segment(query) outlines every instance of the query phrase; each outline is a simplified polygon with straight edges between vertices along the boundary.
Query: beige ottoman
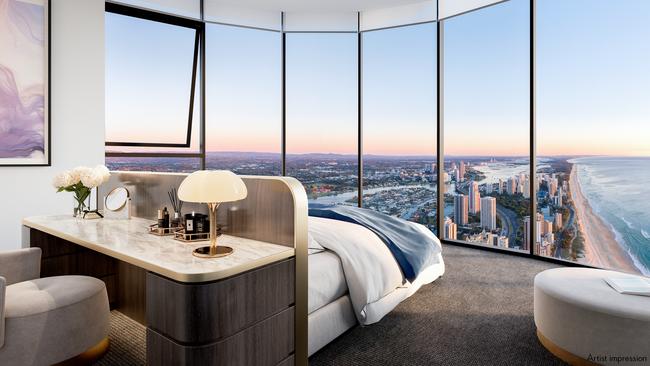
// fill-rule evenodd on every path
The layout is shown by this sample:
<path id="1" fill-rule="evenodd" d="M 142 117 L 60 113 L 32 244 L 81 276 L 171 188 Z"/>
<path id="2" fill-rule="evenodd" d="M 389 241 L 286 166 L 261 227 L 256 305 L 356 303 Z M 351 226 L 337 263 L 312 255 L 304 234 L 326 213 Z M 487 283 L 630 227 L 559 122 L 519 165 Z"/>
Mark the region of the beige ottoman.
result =
<path id="1" fill-rule="evenodd" d="M 650 297 L 620 294 L 604 282 L 603 278 L 628 277 L 632 275 L 611 271 L 582 268 L 557 268 L 538 273 L 534 281 L 534 317 L 539 340 L 547 349 L 560 358 L 573 365 L 607 364 L 618 365 L 641 365 L 650 364 Z"/>
<path id="2" fill-rule="evenodd" d="M 96 278 L 81 276 L 56 276 L 36 279 L 20 282 L 6 286 L 4 314 L 4 343 L 0 348 L 0 365 L 49 365 L 68 360 L 76 356 L 81 355 L 76 361 L 83 361 L 83 357 L 93 353 L 102 355 L 108 345 L 109 315 L 109 305 L 105 284 Z"/>

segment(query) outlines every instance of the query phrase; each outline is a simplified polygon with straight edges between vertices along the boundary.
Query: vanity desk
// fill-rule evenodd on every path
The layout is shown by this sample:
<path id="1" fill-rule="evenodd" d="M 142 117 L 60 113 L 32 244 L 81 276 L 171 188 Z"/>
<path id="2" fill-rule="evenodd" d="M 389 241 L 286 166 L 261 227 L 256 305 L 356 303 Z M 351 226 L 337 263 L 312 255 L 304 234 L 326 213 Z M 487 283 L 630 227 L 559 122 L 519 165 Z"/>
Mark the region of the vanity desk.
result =
<path id="1" fill-rule="evenodd" d="M 230 207 L 226 219 L 229 230 L 218 238 L 218 244 L 232 247 L 235 251 L 231 255 L 219 258 L 197 258 L 191 252 L 207 242 L 189 243 L 175 241 L 172 236 L 155 236 L 147 232 L 152 221 L 133 217 L 129 220 L 109 219 L 84 220 L 67 216 L 45 216 L 24 218 L 23 225 L 29 228 L 31 246 L 42 248 L 41 277 L 72 274 L 93 276 L 105 281 L 111 307 L 146 326 L 147 365 L 306 365 L 306 322 L 299 318 L 306 309 L 306 279 L 296 275 L 306 263 L 306 225 L 303 239 L 302 229 L 295 230 L 290 245 L 253 239 L 257 235 L 250 228 L 250 216 L 260 215 L 259 211 L 248 211 L 245 200 L 236 207 Z M 256 200 L 255 185 L 261 180 L 252 178 L 246 182 L 253 194 L 249 199 Z"/>

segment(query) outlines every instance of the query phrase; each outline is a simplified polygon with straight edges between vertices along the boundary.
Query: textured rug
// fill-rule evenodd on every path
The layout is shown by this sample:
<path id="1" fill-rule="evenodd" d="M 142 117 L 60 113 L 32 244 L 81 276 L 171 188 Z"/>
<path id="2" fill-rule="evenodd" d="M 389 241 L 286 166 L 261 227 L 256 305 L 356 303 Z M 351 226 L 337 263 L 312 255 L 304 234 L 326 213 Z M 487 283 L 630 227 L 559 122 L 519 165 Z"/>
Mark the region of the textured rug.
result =
<path id="1" fill-rule="evenodd" d="M 533 317 L 533 279 L 536 274 L 555 265 L 536 260 L 473 249 L 446 245 L 443 252 L 447 269 L 444 277 L 422 288 L 378 323 L 367 327 L 355 327 L 312 356 L 309 361 L 310 365 L 410 365 L 481 365 L 562 365 L 562 363 L 541 346 L 536 338 Z M 145 327 L 114 310 L 111 315 L 110 350 L 97 365 L 144 365 L 146 352 Z"/>
<path id="2" fill-rule="evenodd" d="M 102 366 L 146 365 L 146 328 L 140 324 L 117 311 L 111 311 L 111 320 L 109 334 L 110 343 L 109 350 L 96 364 Z"/>

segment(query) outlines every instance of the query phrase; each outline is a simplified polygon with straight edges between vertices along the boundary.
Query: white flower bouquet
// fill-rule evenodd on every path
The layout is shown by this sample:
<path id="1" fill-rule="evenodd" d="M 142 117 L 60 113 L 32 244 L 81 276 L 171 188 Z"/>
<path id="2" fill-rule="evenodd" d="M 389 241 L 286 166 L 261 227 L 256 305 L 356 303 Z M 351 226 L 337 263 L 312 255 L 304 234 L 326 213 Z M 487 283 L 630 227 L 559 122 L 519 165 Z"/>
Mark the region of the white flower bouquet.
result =
<path id="1" fill-rule="evenodd" d="M 94 168 L 82 167 L 78 167 L 71 170 L 62 172 L 56 175 L 53 180 L 53 185 L 57 190 L 57 192 L 73 192 L 77 203 L 75 211 L 75 216 L 83 215 L 86 208 L 85 200 L 90 196 L 92 190 L 109 180 L 110 174 L 108 168 L 103 165 L 99 165 Z"/>

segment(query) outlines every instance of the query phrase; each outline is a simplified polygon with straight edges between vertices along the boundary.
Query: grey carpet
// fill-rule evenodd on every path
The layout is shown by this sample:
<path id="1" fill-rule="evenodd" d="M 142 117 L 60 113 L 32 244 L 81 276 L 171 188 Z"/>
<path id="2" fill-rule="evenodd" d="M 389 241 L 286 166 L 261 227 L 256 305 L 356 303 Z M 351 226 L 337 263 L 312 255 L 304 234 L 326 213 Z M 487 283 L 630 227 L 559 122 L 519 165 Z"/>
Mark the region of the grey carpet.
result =
<path id="1" fill-rule="evenodd" d="M 563 364 L 540 345 L 536 337 L 533 316 L 533 277 L 539 272 L 555 266 L 546 262 L 467 248 L 446 245 L 443 252 L 446 265 L 446 275 L 432 284 L 423 287 L 378 323 L 371 326 L 354 328 L 312 356 L 309 361 L 310 365 L 468 365 L 559 365 Z M 146 351 L 144 327 L 115 311 L 111 315 L 111 348 L 98 365 L 144 365 Z"/>
<path id="2" fill-rule="evenodd" d="M 109 351 L 95 364 L 101 366 L 113 366 L 142 365 L 146 365 L 146 328 L 140 324 L 117 311 L 111 311 L 111 320 L 109 334 L 110 344 Z"/>
<path id="3" fill-rule="evenodd" d="M 536 274 L 555 265 L 537 260 L 448 245 L 443 248 L 446 270 L 444 277 L 422 288 L 378 323 L 367 327 L 356 327 L 328 345 L 310 358 L 310 366 L 329 365 L 540 365 L 561 365 L 562 363 L 541 346 L 536 337 L 533 316 L 533 279 Z"/>

